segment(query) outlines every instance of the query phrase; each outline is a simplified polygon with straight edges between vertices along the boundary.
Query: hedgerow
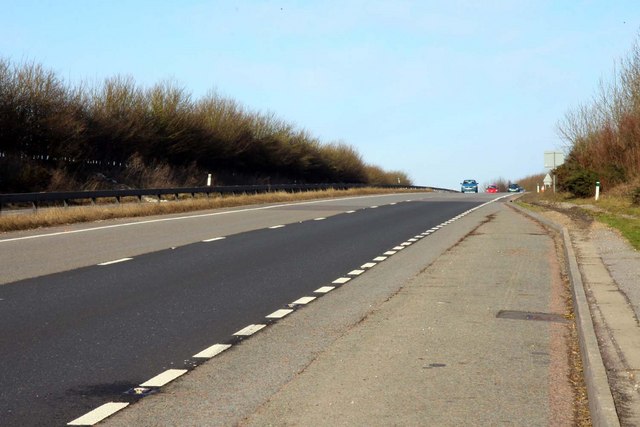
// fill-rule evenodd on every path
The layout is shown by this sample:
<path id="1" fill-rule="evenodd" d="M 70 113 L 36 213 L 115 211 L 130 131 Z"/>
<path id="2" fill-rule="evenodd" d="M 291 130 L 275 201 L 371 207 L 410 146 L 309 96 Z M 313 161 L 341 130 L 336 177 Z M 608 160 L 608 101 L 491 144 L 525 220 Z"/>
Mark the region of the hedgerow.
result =
<path id="1" fill-rule="evenodd" d="M 568 143 L 567 163 L 558 169 L 558 183 L 562 188 L 576 194 L 590 195 L 594 191 L 595 181 L 600 181 L 603 187 L 609 189 L 622 184 L 637 181 L 640 177 L 640 46 L 637 41 L 627 58 L 621 61 L 617 72 L 610 83 L 601 83 L 599 92 L 592 102 L 568 112 L 558 126 L 559 133 Z"/>
<path id="2" fill-rule="evenodd" d="M 269 113 L 251 111 L 232 99 L 222 97 L 214 92 L 195 100 L 187 89 L 172 81 L 165 81 L 148 88 L 141 87 L 130 77 L 115 76 L 93 87 L 68 85 L 54 73 L 35 63 L 15 64 L 0 58 L 0 192 L 15 192 L 108 188 L 120 186 L 148 187 L 204 184 L 206 175 L 211 172 L 214 184 L 297 183 L 336 182 L 378 184 L 411 184 L 409 177 L 404 173 L 366 164 L 354 148 L 341 141 L 324 143 L 303 129 L 299 129 Z"/>

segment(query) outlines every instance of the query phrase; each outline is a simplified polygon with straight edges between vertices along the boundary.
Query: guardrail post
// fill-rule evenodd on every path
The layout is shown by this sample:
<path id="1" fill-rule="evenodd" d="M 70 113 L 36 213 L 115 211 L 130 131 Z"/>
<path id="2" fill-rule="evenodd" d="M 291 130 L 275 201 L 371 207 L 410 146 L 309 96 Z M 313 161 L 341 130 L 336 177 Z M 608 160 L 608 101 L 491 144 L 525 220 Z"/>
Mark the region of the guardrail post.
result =
<path id="1" fill-rule="evenodd" d="M 116 202 L 116 204 L 120 204 L 121 201 L 120 198 L 121 200 L 120 196 L 115 196 Z"/>
<path id="2" fill-rule="evenodd" d="M 68 206 L 68 199 L 63 199 L 63 206 L 66 208 L 68 208 L 69 204 Z"/>
<path id="3" fill-rule="evenodd" d="M 138 198 L 138 202 L 141 203 L 142 203 L 142 195 L 138 195 L 137 198 Z"/>

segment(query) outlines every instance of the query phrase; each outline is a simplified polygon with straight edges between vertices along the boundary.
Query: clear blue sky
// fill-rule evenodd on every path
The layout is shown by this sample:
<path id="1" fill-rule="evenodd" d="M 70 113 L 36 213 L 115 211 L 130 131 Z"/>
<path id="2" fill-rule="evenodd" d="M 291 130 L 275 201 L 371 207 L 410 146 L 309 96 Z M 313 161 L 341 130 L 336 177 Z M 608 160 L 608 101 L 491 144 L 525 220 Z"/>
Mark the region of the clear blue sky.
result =
<path id="1" fill-rule="evenodd" d="M 543 151 L 563 148 L 555 126 L 568 110 L 587 102 L 595 93 L 600 79 L 611 79 L 615 63 L 627 55 L 637 38 L 640 27 L 640 0 L 368 1 L 253 1 L 19 0 L 0 0 L 0 56 L 13 62 L 36 61 L 72 84 L 82 81 L 96 83 L 116 75 L 130 75 L 143 87 L 171 78 L 189 90 L 196 99 L 213 90 L 254 110 L 269 112 L 327 142 L 342 141 L 356 147 L 366 162 L 407 172 L 416 184 L 458 188 L 461 179 L 474 178 L 485 184 L 499 177 L 513 180 L 543 171 Z"/>

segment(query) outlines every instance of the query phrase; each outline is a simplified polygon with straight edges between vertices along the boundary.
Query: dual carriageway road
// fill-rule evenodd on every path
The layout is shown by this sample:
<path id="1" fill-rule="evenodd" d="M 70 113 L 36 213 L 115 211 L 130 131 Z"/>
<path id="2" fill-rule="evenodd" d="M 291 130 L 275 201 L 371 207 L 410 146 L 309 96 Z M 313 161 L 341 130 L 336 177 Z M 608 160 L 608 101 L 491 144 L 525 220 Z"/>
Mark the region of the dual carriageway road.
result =
<path id="1" fill-rule="evenodd" d="M 0 237 L 0 364 L 3 368 L 0 395 L 0 425 L 63 425 L 109 402 L 134 402 L 137 396 L 126 394 L 162 372 L 180 375 L 207 359 L 194 356 L 206 349 L 213 351 L 238 342 L 248 333 L 305 304 L 304 297 L 316 298 L 364 272 L 386 258 L 421 238 L 437 239 L 436 228 L 498 197 L 494 195 L 471 195 L 432 193 L 414 193 L 347 198 L 262 206 L 132 220 L 122 220 L 6 234 Z M 141 391 L 156 391 L 153 382 Z"/>

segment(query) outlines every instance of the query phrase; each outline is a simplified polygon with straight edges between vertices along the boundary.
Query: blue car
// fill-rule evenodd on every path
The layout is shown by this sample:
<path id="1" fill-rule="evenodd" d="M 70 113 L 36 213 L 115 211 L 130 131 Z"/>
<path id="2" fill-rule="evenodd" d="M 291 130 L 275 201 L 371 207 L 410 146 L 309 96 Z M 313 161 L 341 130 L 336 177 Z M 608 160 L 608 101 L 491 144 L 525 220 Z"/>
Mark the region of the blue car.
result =
<path id="1" fill-rule="evenodd" d="M 478 193 L 478 184 L 476 180 L 470 179 L 466 179 L 468 180 L 464 180 L 461 184 L 461 192 L 464 193 L 474 193 L 472 192 Z"/>

